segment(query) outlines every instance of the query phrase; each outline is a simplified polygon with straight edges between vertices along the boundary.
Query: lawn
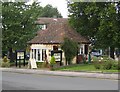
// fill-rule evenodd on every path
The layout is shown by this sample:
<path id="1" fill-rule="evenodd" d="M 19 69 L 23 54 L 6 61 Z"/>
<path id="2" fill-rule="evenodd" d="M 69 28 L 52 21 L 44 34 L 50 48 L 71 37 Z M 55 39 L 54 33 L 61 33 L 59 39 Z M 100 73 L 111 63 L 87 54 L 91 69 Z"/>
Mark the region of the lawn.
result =
<path id="1" fill-rule="evenodd" d="M 110 61 L 114 63 L 115 62 L 117 61 L 111 59 L 107 56 L 102 56 L 104 57 L 92 57 L 92 63 L 90 64 L 77 64 L 73 65 L 65 66 L 58 68 L 54 69 L 56 70 L 65 71 L 80 71 L 93 72 L 97 72 L 110 73 L 118 73 L 118 70 L 113 69 L 111 68 L 110 70 L 104 69 L 96 69 L 94 65 L 95 62 L 101 61 L 100 62 L 102 61 L 102 63 L 109 62 Z M 101 58 L 102 58 L 102 59 L 101 60 Z M 99 65 L 98 64 L 98 66 L 99 66 Z M 101 64 L 101 66 L 102 66 L 102 65 Z M 119 72 L 120 72 L 120 71 L 119 70 Z M 94 62 L 94 63 L 93 63 L 93 62 Z"/>
<path id="2" fill-rule="evenodd" d="M 118 70 L 106 70 L 96 69 L 93 64 L 78 64 L 78 65 L 64 66 L 60 68 L 56 68 L 55 70 L 66 71 L 78 71 L 76 72 L 80 71 L 83 72 L 81 71 L 92 72 L 97 72 L 110 73 L 118 73 Z"/>

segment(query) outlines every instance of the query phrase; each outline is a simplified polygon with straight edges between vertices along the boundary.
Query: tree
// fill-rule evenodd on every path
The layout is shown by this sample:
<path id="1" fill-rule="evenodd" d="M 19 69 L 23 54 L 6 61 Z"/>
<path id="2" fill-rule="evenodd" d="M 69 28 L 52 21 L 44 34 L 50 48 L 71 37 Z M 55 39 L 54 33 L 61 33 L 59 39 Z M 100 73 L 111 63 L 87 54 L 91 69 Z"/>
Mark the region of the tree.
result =
<path id="1" fill-rule="evenodd" d="M 50 4 L 46 5 L 42 10 L 42 13 L 38 16 L 43 17 L 53 17 L 62 18 L 62 15 L 58 12 L 57 8 L 52 7 Z"/>
<path id="2" fill-rule="evenodd" d="M 120 22 L 120 18 L 119 20 L 120 15 L 116 12 L 115 6 L 116 8 L 115 3 L 110 3 L 106 4 L 106 7 L 105 7 L 103 12 L 101 12 L 101 18 L 100 23 L 99 30 L 96 37 L 97 37 L 97 41 L 99 44 L 100 45 L 104 48 L 106 48 L 110 47 L 110 58 L 111 56 L 114 60 L 114 54 L 115 48 L 120 48 L 120 44 L 119 39 L 120 41 L 120 37 L 119 33 L 120 35 L 120 27 L 119 29 Z"/>
<path id="3" fill-rule="evenodd" d="M 119 7 L 119 2 L 115 3 L 105 2 L 90 2 L 92 3 L 86 2 L 74 2 L 76 3 L 71 3 L 68 5 L 70 14 L 70 23 L 73 28 L 82 35 L 88 37 L 91 41 L 92 43 L 94 40 L 94 46 L 98 48 L 106 48 L 111 47 L 111 57 L 114 58 L 113 56 L 114 52 L 114 48 L 117 47 L 119 48 L 120 44 L 119 42 L 120 38 L 119 34 L 120 30 L 119 26 L 120 24 L 120 14 L 116 12 L 116 3 Z M 119 12 L 119 9 L 118 10 Z"/>
<path id="4" fill-rule="evenodd" d="M 77 43 L 67 38 L 65 38 L 63 44 L 62 43 L 61 47 L 63 50 L 65 54 L 66 64 L 67 66 L 67 64 L 71 64 L 72 59 L 77 55 L 77 50 L 78 48 Z"/>
<path id="5" fill-rule="evenodd" d="M 40 12 L 41 8 L 38 3 L 35 3 L 35 2 L 31 5 L 26 5 L 26 3 L 24 2 L 3 2 L 2 5 L 2 39 L 3 37 L 2 42 L 3 44 L 2 49 L 4 50 L 8 50 L 8 48 L 13 48 L 14 50 L 19 49 L 25 49 L 26 45 L 26 44 L 29 40 L 35 36 L 35 32 L 37 31 L 35 22 Z"/>
<path id="6" fill-rule="evenodd" d="M 99 23 L 98 15 L 99 9 L 99 8 L 95 6 L 97 6 L 96 3 L 90 2 L 92 3 L 88 2 L 74 2 L 76 3 L 72 3 L 68 5 L 69 9 L 68 10 L 70 13 L 69 18 L 70 16 L 69 22 L 72 27 L 79 33 L 84 36 L 88 37 L 89 39 L 94 38 L 95 34 L 96 34 L 98 29 Z"/>
<path id="7" fill-rule="evenodd" d="M 38 27 L 37 26 L 35 23 L 35 21 L 36 21 L 38 17 L 52 17 L 56 16 L 58 17 L 62 17 L 60 13 L 58 12 L 57 8 L 54 8 L 50 5 L 45 6 L 44 8 L 39 5 L 41 4 L 34 2 L 33 1 L 32 5 L 28 5 L 24 2 L 2 2 L 2 35 L 3 33 L 2 38 L 3 38 L 2 41 L 3 44 L 2 49 L 4 50 L 8 50 L 8 48 L 12 48 L 13 50 L 20 49 L 25 49 L 28 41 L 32 39 L 36 34 L 36 31 L 38 31 Z"/>

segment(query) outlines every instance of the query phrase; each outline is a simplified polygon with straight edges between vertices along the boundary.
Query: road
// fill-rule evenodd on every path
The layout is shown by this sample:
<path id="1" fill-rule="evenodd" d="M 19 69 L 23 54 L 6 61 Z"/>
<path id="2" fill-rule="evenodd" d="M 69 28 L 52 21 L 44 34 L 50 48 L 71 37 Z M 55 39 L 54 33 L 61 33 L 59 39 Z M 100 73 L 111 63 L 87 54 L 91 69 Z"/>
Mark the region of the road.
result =
<path id="1" fill-rule="evenodd" d="M 118 82 L 119 81 L 115 80 L 99 79 L 89 78 L 71 77 L 57 76 L 46 75 L 30 74 L 15 73 L 9 72 L 2 72 L 2 89 L 5 90 L 118 90 Z"/>

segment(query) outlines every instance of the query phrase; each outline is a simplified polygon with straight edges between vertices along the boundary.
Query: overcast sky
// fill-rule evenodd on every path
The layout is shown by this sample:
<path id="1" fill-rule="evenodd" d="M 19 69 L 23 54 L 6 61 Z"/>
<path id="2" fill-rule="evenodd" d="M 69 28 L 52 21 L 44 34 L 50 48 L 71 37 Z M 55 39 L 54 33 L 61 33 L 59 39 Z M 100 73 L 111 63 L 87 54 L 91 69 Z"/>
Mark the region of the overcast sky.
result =
<path id="1" fill-rule="evenodd" d="M 66 0 L 38 0 L 37 1 L 42 3 L 40 5 L 44 7 L 45 5 L 50 4 L 54 7 L 56 7 L 61 14 L 62 14 L 63 18 L 67 18 L 68 12 L 67 8 L 67 4 Z M 30 1 L 32 2 L 33 0 Z"/>

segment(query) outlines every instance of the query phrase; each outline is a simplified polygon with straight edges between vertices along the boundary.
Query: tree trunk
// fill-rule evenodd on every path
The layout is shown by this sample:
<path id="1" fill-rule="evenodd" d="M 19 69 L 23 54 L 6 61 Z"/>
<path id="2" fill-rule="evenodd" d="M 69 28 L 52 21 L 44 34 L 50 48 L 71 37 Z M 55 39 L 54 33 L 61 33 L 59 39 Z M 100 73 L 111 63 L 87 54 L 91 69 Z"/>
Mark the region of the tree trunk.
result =
<path id="1" fill-rule="evenodd" d="M 68 62 L 66 58 L 66 67 Z"/>
<path id="2" fill-rule="evenodd" d="M 114 47 L 110 47 L 110 57 L 114 59 L 115 59 L 114 54 L 115 48 Z"/>
<path id="3" fill-rule="evenodd" d="M 12 48 L 9 48 L 9 54 L 10 62 L 13 62 L 14 61 L 13 57 L 13 53 Z"/>
<path id="4" fill-rule="evenodd" d="M 72 64 L 71 63 L 71 61 L 68 61 L 68 65 Z"/>

